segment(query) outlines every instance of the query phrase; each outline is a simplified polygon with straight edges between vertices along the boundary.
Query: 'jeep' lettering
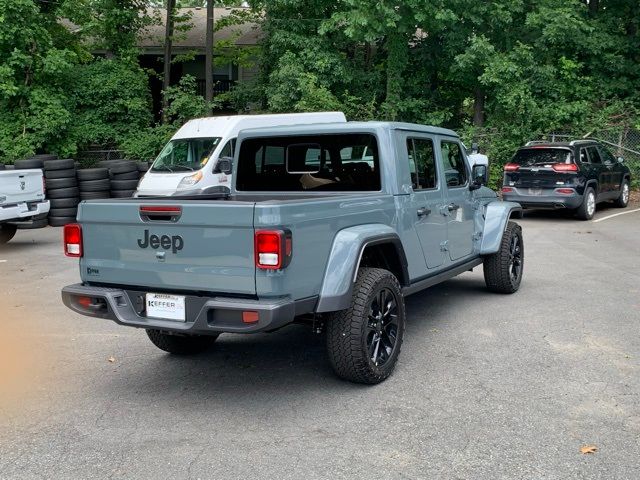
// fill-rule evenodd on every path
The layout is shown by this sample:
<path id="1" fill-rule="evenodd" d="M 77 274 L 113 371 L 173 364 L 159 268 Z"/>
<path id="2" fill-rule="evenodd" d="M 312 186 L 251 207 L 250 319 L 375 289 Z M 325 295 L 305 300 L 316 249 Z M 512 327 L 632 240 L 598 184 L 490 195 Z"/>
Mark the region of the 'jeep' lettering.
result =
<path id="1" fill-rule="evenodd" d="M 183 239 L 180 235 L 174 236 L 163 235 L 161 236 L 155 235 L 150 235 L 149 230 L 145 229 L 143 238 L 137 240 L 138 246 L 144 249 L 148 247 L 155 249 L 162 247 L 163 250 L 171 250 L 174 254 L 183 249 L 184 243 Z"/>

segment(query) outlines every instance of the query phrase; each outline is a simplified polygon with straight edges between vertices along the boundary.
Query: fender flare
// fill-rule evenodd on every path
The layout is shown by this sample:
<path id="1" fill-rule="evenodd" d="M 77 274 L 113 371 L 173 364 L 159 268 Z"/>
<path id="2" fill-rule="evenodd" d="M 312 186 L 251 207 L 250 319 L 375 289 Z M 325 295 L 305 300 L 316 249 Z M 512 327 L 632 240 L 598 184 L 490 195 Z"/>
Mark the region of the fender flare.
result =
<path id="1" fill-rule="evenodd" d="M 396 231 L 388 225 L 380 224 L 366 224 L 347 228 L 338 232 L 334 238 L 328 259 L 317 305 L 315 311 L 319 313 L 343 310 L 349 307 L 351 303 L 353 288 L 364 250 L 368 246 L 387 243 L 393 244 L 399 254 L 403 271 L 403 278 L 399 279 L 400 283 L 408 282 L 408 264 L 401 241 Z"/>
<path id="2" fill-rule="evenodd" d="M 480 255 L 489 255 L 495 253 L 499 250 L 503 235 L 512 212 L 522 210 L 521 204 L 515 202 L 497 201 L 492 201 L 486 205 L 484 215 L 485 219 L 482 240 L 480 248 Z"/>

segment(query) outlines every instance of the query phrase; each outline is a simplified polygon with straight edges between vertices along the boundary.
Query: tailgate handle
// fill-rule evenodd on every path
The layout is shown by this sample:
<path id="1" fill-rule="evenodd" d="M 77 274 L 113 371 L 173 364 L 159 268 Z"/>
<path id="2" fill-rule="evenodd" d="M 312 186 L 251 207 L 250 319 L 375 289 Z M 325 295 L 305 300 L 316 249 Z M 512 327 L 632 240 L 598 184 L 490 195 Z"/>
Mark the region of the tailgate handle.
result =
<path id="1" fill-rule="evenodd" d="M 142 220 L 146 222 L 155 221 L 176 222 L 181 216 L 182 212 L 182 208 L 178 206 L 172 206 L 153 205 L 149 206 L 140 206 L 139 212 Z"/>

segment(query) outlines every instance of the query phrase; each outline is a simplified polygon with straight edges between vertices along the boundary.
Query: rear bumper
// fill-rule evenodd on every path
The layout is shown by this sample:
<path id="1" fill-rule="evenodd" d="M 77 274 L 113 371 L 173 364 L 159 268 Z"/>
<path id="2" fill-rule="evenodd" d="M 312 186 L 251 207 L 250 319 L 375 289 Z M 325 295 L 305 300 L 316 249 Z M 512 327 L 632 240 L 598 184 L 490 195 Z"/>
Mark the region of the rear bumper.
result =
<path id="1" fill-rule="evenodd" d="M 145 291 L 130 290 L 73 284 L 63 288 L 62 293 L 63 303 L 72 310 L 83 315 L 111 320 L 122 325 L 148 329 L 157 329 L 187 334 L 209 335 L 226 332 L 231 333 L 253 333 L 274 330 L 293 322 L 296 316 L 313 311 L 317 302 L 317 297 L 296 301 L 287 298 L 270 300 L 257 300 L 220 297 L 209 297 L 185 295 L 186 322 L 145 317 Z M 243 323 L 242 316 L 243 311 L 257 312 L 259 320 L 254 323 Z M 90 297 L 94 305 L 86 306 L 79 303 L 79 297 Z"/>
<path id="2" fill-rule="evenodd" d="M 543 189 L 540 195 L 527 195 L 522 193 L 517 190 L 513 193 L 502 193 L 503 200 L 518 203 L 524 208 L 539 209 L 572 209 L 577 208 L 583 203 L 583 196 L 576 193 L 565 195 L 555 193 L 553 189 Z"/>
<path id="3" fill-rule="evenodd" d="M 30 217 L 48 213 L 50 209 L 50 203 L 47 199 L 43 201 L 25 202 L 4 207 L 0 207 L 0 221 L 11 221 L 18 222 L 26 219 L 30 219 Z"/>

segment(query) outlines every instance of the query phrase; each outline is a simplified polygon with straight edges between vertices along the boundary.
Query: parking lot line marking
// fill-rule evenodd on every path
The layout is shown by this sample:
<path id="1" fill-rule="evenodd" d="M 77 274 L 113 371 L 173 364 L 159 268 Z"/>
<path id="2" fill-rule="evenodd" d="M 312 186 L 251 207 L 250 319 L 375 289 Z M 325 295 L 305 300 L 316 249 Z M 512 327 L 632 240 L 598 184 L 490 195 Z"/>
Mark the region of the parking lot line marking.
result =
<path id="1" fill-rule="evenodd" d="M 636 212 L 640 211 L 640 208 L 636 208 L 638 209 L 635 209 L 610 215 L 598 219 L 593 221 L 593 223 L 597 223 L 605 220 L 619 216 Z"/>
<path id="2" fill-rule="evenodd" d="M 0 263 L 5 263 L 8 261 L 6 260 L 0 260 Z"/>

